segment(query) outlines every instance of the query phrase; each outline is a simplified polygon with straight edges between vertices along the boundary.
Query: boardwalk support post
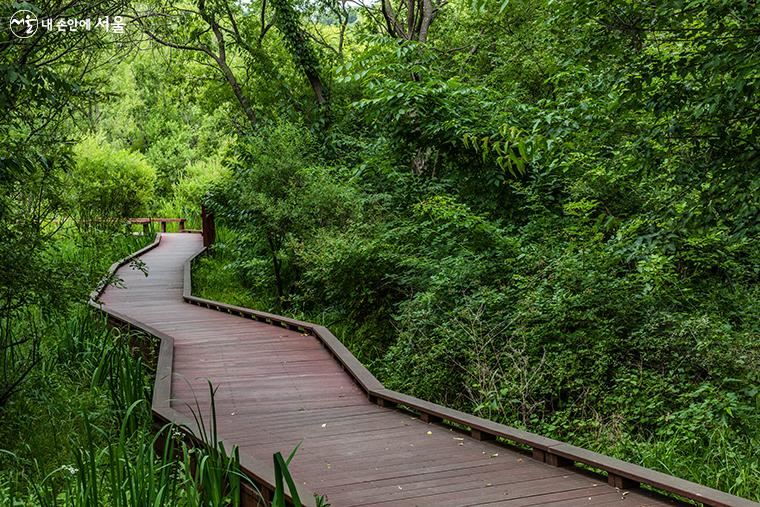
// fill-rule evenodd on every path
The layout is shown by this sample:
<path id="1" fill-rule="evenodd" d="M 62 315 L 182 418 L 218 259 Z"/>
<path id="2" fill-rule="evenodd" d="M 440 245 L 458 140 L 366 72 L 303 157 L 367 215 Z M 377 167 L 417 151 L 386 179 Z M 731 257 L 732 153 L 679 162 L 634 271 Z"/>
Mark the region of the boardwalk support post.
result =
<path id="1" fill-rule="evenodd" d="M 377 398 L 376 404 L 377 403 L 380 407 L 389 408 L 394 408 L 398 405 L 395 402 L 391 401 L 381 398 Z"/>
<path id="2" fill-rule="evenodd" d="M 555 467 L 569 467 L 574 465 L 574 461 L 570 459 L 560 456 L 539 448 L 533 447 L 532 450 L 532 458 Z"/>
<path id="3" fill-rule="evenodd" d="M 619 475 L 611 473 L 608 473 L 608 484 L 613 487 L 620 489 L 631 489 L 638 488 L 641 484 L 638 482 Z"/>
<path id="4" fill-rule="evenodd" d="M 440 423 L 443 419 L 439 417 L 434 415 L 423 412 L 422 411 L 419 415 L 420 420 L 426 423 Z"/>
<path id="5" fill-rule="evenodd" d="M 555 454 L 547 453 L 545 455 L 545 463 L 546 463 L 552 466 L 559 467 L 569 467 L 574 465 L 574 461 Z"/>
<path id="6" fill-rule="evenodd" d="M 207 211 L 204 204 L 202 206 L 202 211 L 201 215 L 202 221 L 202 226 L 203 246 L 208 247 L 215 242 L 215 226 L 213 213 Z"/>
<path id="7" fill-rule="evenodd" d="M 475 439 L 480 441 L 493 440 L 495 439 L 495 435 L 473 428 L 471 431 L 471 437 Z"/>

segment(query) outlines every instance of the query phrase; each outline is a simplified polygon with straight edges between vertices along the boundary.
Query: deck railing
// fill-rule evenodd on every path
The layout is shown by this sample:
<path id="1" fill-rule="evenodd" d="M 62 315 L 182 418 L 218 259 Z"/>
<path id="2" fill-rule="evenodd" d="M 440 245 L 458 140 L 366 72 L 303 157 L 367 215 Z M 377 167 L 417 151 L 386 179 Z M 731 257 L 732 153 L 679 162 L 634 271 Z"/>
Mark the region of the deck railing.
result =
<path id="1" fill-rule="evenodd" d="M 167 232 L 167 223 L 178 223 L 178 228 L 179 232 L 185 232 L 186 230 L 185 226 L 187 221 L 187 218 L 161 218 L 150 217 L 146 218 L 129 218 L 127 220 L 130 225 L 143 225 L 143 233 L 147 235 L 149 232 L 149 225 L 152 223 L 160 223 L 161 231 L 163 233 Z"/>
<path id="2" fill-rule="evenodd" d="M 316 337 L 365 393 L 370 401 L 384 407 L 399 408 L 414 413 L 425 422 L 451 424 L 466 428 L 474 439 L 492 440 L 500 444 L 527 448 L 534 459 L 558 467 L 571 467 L 581 464 L 606 474 L 609 485 L 622 489 L 629 489 L 644 485 L 680 498 L 716 507 L 756 507 L 760 504 L 714 489 L 562 442 L 498 423 L 388 389 L 369 372 L 331 332 L 323 326 L 278 315 L 200 298 L 192 295 L 192 262 L 208 251 L 206 246 L 185 262 L 183 277 L 183 300 L 188 303 L 268 324 L 294 330 Z M 104 287 L 91 294 L 90 304 L 107 315 L 110 321 L 120 326 L 133 327 L 161 340 L 152 406 L 154 417 L 161 422 L 171 422 L 182 425 L 198 434 L 194 423 L 171 407 L 171 389 L 173 350 L 173 340 L 170 336 L 101 305 L 96 301 Z M 257 485 L 268 502 L 274 490 L 274 472 L 270 465 L 241 454 L 241 465 L 244 472 Z M 111 266 L 110 274 L 137 257 L 158 246 L 161 236 L 157 235 L 154 243 Z M 304 505 L 314 505 L 312 493 L 299 489 L 298 494 Z M 253 491 L 247 490 L 244 505 L 258 505 L 258 498 Z"/>
<path id="3" fill-rule="evenodd" d="M 174 338 L 152 327 L 101 304 L 98 300 L 107 287 L 104 283 L 90 294 L 89 305 L 106 316 L 110 325 L 124 329 L 139 331 L 159 340 L 159 348 L 151 407 L 154 420 L 158 425 L 174 424 L 191 440 L 201 444 L 199 437 L 202 433 L 195 421 L 190 419 L 172 407 L 171 389 L 173 372 Z M 275 490 L 275 472 L 271 464 L 240 453 L 240 469 L 256 487 L 256 490 L 243 482 L 241 490 L 241 506 L 246 507 L 256 507 L 270 504 Z M 154 242 L 140 250 L 112 264 L 104 280 L 111 280 L 118 269 L 158 246 L 161 240 L 161 234 L 157 234 Z M 316 507 L 313 493 L 297 486 L 301 504 L 305 507 Z M 228 442 L 223 442 L 228 454 L 232 453 L 232 445 Z M 291 495 L 286 492 L 286 501 L 292 506 Z M 185 283 L 190 284 L 186 277 Z"/>

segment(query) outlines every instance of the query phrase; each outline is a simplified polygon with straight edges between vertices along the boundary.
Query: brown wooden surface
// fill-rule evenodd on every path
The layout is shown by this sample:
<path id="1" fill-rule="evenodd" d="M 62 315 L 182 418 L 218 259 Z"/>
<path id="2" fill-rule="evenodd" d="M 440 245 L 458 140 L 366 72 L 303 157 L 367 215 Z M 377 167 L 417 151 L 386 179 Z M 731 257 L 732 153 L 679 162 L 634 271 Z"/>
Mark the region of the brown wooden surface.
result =
<path id="1" fill-rule="evenodd" d="M 133 224 L 138 224 L 158 222 L 167 223 L 167 222 L 178 223 L 183 223 L 188 220 L 185 218 L 160 218 L 150 217 L 148 218 L 129 218 L 128 221 Z"/>
<path id="2" fill-rule="evenodd" d="M 179 232 L 186 232 L 185 225 L 188 219 L 184 218 L 156 218 L 151 217 L 147 218 L 129 218 L 128 221 L 131 224 L 142 224 L 144 234 L 148 234 L 149 230 L 149 223 L 160 223 L 161 232 L 165 233 L 167 229 L 167 223 L 178 223 L 178 228 Z"/>
<path id="3" fill-rule="evenodd" d="M 201 210 L 202 230 L 203 246 L 207 247 L 214 243 L 216 235 L 215 230 L 215 226 L 214 215 L 206 209 L 205 205 L 202 205 Z"/>
<path id="4" fill-rule="evenodd" d="M 487 439 L 494 434 L 518 442 L 530 441 L 541 457 L 572 455 L 571 461 L 588 461 L 620 471 L 623 478 L 628 469 L 618 461 L 586 451 L 573 454 L 571 446 L 477 418 L 385 389 L 364 369 L 326 329 L 319 326 L 197 299 L 192 305 L 183 301 L 183 286 L 190 280 L 184 269 L 186 261 L 202 249 L 202 238 L 194 234 L 164 234 L 159 244 L 142 255 L 150 275 L 121 266 L 119 273 L 126 288 L 108 287 L 100 298 L 108 311 L 162 338 L 162 349 L 173 344 L 170 364 L 159 364 L 159 372 L 172 371 L 171 379 L 156 379 L 172 397 L 166 420 L 176 413 L 190 419 L 197 402 L 208 418 L 208 378 L 218 389 L 216 400 L 220 436 L 229 444 L 237 444 L 252 468 L 262 469 L 275 451 L 286 453 L 301 443 L 290 470 L 303 489 L 326 495 L 333 506 L 376 505 L 653 505 L 669 505 L 673 502 L 641 490 L 621 490 L 608 485 L 605 477 L 588 474 L 578 469 L 552 466 Z M 410 413 L 380 406 L 369 399 L 386 405 L 405 404 L 435 420 L 465 421 L 479 439 L 440 424 L 428 424 Z M 725 494 L 726 502 L 713 505 L 757 505 Z M 659 480 L 664 475 L 641 468 Z M 255 321 L 254 317 L 272 321 L 275 325 Z M 698 494 L 715 492 L 705 487 Z M 269 471 L 260 472 L 265 481 Z M 693 484 L 682 480 L 687 489 Z"/>

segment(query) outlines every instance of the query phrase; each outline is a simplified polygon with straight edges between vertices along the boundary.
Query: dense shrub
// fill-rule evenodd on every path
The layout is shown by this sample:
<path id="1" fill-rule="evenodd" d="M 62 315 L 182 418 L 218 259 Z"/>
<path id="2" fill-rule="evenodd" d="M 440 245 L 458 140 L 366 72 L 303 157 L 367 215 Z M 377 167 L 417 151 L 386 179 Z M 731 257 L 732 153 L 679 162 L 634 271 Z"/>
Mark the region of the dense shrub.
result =
<path id="1" fill-rule="evenodd" d="M 155 171 L 141 155 L 122 149 L 115 149 L 96 136 L 85 140 L 75 147 L 75 166 L 69 176 L 67 184 L 68 194 L 79 225 L 105 220 L 109 221 L 145 215 L 154 197 Z"/>
<path id="2" fill-rule="evenodd" d="M 314 230 L 339 229 L 349 224 L 358 216 L 360 204 L 354 188 L 338 181 L 330 169 L 313 163 L 314 150 L 313 141 L 307 130 L 288 124 L 283 124 L 273 129 L 266 138 L 258 138 L 243 146 L 239 165 L 226 185 L 210 196 L 210 201 L 218 215 L 242 233 L 238 241 L 239 251 L 259 254 L 268 257 L 276 294 L 283 303 L 287 303 L 300 272 L 296 254 L 307 236 Z"/>
<path id="3" fill-rule="evenodd" d="M 700 2 L 684 10 L 680 4 L 582 1 L 478 3 L 441 10 L 437 35 L 429 46 L 372 36 L 336 70 L 334 121 L 322 147 L 304 141 L 308 136 L 275 129 L 269 153 L 260 146 L 242 188 L 225 190 L 228 224 L 245 238 L 216 262 L 257 272 L 259 283 L 236 289 L 248 293 L 268 287 L 262 281 L 264 230 L 244 226 L 243 215 L 285 234 L 279 256 L 287 267 L 287 305 L 272 303 L 271 310 L 297 313 L 331 325 L 390 387 L 629 459 L 748 496 L 757 497 L 760 441 L 760 308 L 758 304 L 760 209 L 755 117 L 758 102 L 745 93 L 757 87 L 758 57 L 751 51 L 757 7 Z M 316 201 L 308 180 L 318 159 L 326 201 Z M 360 210 L 333 221 L 346 206 Z"/>

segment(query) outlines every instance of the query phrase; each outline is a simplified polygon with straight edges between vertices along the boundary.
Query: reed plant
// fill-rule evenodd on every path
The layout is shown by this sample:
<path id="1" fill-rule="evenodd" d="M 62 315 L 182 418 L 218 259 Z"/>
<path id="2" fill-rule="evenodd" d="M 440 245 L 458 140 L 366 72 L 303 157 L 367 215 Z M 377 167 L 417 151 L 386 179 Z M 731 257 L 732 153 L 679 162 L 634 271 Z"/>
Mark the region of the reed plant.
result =
<path id="1" fill-rule="evenodd" d="M 112 417 L 96 422 L 88 412 L 81 413 L 83 432 L 69 435 L 72 452 L 71 464 L 61 465 L 46 474 L 35 459 L 24 460 L 8 450 L 1 452 L 15 464 L 11 474 L 0 474 L 0 504 L 48 507 L 175 507 L 239 507 L 244 486 L 258 495 L 262 506 L 268 504 L 257 486 L 241 469 L 239 448 L 225 444 L 219 436 L 215 396 L 218 388 L 208 381 L 209 403 L 205 408 L 197 396 L 189 407 L 193 417 L 190 424 L 166 424 L 155 432 L 147 398 L 149 381 L 144 361 L 130 353 L 127 336 L 76 319 L 67 325 L 68 330 L 86 331 L 87 335 L 75 339 L 67 338 L 56 353 L 78 355 L 85 358 L 85 363 L 95 366 L 90 385 L 92 390 L 102 392 L 109 401 Z M 271 503 L 275 506 L 286 506 L 286 487 L 293 506 L 298 507 L 302 504 L 288 467 L 297 451 L 297 446 L 285 460 L 279 452 L 274 455 L 276 489 Z M 100 346 L 91 339 L 97 336 L 106 339 Z M 317 498 L 317 505 L 328 506 L 324 498 Z M 119 423 L 115 429 L 109 423 L 118 419 Z"/>

